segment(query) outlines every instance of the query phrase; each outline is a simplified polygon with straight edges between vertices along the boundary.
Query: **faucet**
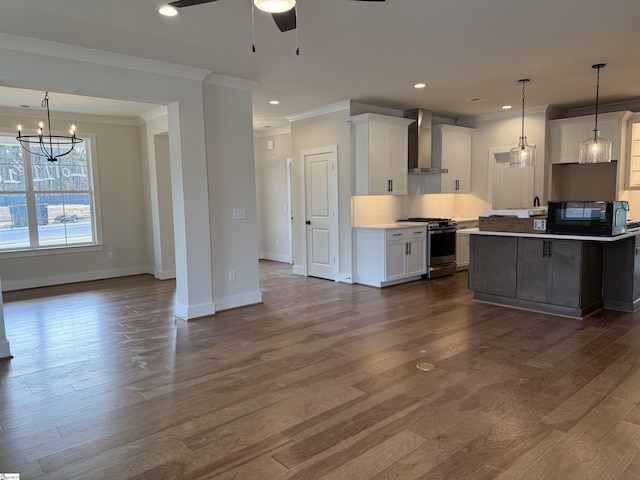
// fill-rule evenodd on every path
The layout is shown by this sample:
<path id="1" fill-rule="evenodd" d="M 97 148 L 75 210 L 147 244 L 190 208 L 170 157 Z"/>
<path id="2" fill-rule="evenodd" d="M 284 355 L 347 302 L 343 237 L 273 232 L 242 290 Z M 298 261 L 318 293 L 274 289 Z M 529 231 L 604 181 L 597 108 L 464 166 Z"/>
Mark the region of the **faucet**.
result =
<path id="1" fill-rule="evenodd" d="M 535 207 L 539 207 L 540 205 L 540 200 L 538 196 L 535 196 L 534 199 L 533 206 Z"/>

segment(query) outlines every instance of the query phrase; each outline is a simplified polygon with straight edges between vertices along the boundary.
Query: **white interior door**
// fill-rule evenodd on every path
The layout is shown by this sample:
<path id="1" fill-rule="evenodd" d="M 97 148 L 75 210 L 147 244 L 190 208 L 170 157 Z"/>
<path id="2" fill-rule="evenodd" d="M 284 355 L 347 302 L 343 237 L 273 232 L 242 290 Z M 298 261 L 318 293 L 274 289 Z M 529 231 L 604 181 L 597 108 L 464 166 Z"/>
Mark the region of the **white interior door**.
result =
<path id="1" fill-rule="evenodd" d="M 305 168 L 305 203 L 306 217 L 307 275 L 326 279 L 337 280 L 338 264 L 338 224 L 337 201 L 338 197 L 337 160 L 337 146 L 302 152 Z"/>
<path id="2" fill-rule="evenodd" d="M 534 198 L 534 183 L 535 167 L 511 168 L 509 162 L 509 152 L 494 153 L 495 162 L 492 209 L 520 208 L 528 208 L 533 206 Z"/>

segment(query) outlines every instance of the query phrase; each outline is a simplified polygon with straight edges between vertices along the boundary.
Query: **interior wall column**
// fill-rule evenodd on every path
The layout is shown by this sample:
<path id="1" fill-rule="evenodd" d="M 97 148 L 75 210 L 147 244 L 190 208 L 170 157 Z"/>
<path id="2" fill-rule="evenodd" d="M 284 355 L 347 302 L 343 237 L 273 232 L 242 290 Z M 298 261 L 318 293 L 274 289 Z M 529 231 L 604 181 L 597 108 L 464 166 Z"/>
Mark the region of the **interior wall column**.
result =
<path id="1" fill-rule="evenodd" d="M 168 106 L 169 139 L 172 197 L 176 259 L 176 292 L 175 315 L 186 320 L 216 313 L 213 297 L 210 222 L 204 123 L 202 104 L 202 90 L 199 98 L 173 103 Z"/>

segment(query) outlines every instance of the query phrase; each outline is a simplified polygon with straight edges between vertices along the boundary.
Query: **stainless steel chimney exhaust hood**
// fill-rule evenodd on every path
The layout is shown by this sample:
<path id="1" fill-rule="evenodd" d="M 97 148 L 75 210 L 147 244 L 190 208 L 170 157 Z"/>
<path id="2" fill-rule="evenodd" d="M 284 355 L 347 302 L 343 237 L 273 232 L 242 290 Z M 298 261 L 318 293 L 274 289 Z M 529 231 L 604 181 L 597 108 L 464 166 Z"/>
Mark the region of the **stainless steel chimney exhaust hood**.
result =
<path id="1" fill-rule="evenodd" d="M 409 110 L 403 111 L 403 117 L 408 119 L 415 120 L 409 125 L 408 142 L 408 172 L 416 174 L 436 174 L 447 173 L 448 169 L 438 168 L 432 168 L 431 164 L 432 130 L 432 112 L 427 110 L 417 108 Z"/>

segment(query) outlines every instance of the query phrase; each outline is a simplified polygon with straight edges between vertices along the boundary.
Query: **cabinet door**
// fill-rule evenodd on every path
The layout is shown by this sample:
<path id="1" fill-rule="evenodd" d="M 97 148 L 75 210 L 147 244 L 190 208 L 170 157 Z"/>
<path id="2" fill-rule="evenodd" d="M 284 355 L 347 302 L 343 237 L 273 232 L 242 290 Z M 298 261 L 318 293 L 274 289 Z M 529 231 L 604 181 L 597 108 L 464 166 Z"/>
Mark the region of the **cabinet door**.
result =
<path id="1" fill-rule="evenodd" d="M 407 186 L 408 168 L 407 159 L 408 143 L 407 139 L 408 135 L 406 127 L 398 126 L 387 126 L 387 160 L 386 164 L 388 177 L 392 183 L 392 189 L 390 193 L 394 195 L 407 195 Z"/>
<path id="2" fill-rule="evenodd" d="M 409 253 L 406 257 L 407 267 L 407 276 L 409 277 L 419 275 L 426 273 L 426 237 L 414 238 L 409 241 Z"/>
<path id="3" fill-rule="evenodd" d="M 548 248 L 549 241 L 535 238 L 519 238 L 518 255 L 517 294 L 517 298 L 525 300 L 547 303 L 547 278 Z"/>
<path id="4" fill-rule="evenodd" d="M 384 125 L 370 124 L 369 129 L 369 146 L 368 150 L 369 158 L 368 172 L 369 178 L 369 195 L 373 195 L 388 194 L 388 182 L 389 178 L 387 172 L 387 129 Z"/>
<path id="5" fill-rule="evenodd" d="M 386 242 L 385 249 L 385 276 L 384 281 L 391 281 L 401 279 L 407 276 L 406 271 L 406 240 L 399 240 L 397 241 L 392 241 Z"/>
<path id="6" fill-rule="evenodd" d="M 508 237 L 488 235 L 472 235 L 470 239 L 469 289 L 475 292 L 483 293 L 512 298 L 516 296 L 516 276 L 518 243 L 516 237 Z"/>
<path id="7" fill-rule="evenodd" d="M 556 164 L 565 163 L 577 163 L 579 158 L 579 145 L 585 138 L 584 122 L 568 121 L 552 121 L 550 124 L 550 154 L 552 163 Z"/>
<path id="8" fill-rule="evenodd" d="M 459 269 L 462 267 L 468 267 L 469 263 L 469 234 L 457 233 L 456 236 L 456 262 Z"/>
<path id="9" fill-rule="evenodd" d="M 440 159 L 435 161 L 443 168 L 448 169 L 448 173 L 441 174 L 441 193 L 466 193 L 470 192 L 470 172 L 471 150 L 471 134 L 469 129 L 463 127 L 447 126 L 442 126 L 441 129 L 436 129 L 437 134 L 441 137 L 434 145 L 441 149 L 440 152 L 436 152 Z"/>
<path id="10" fill-rule="evenodd" d="M 444 168 L 448 169 L 448 173 L 441 174 L 441 189 L 442 193 L 456 193 L 458 189 L 456 189 L 458 177 L 456 158 L 455 159 L 457 137 L 453 132 L 447 131 L 443 131 L 441 140 L 442 150 L 441 164 L 443 169 Z"/>
<path id="11" fill-rule="evenodd" d="M 580 290 L 581 284 L 582 252 L 582 242 L 571 240 L 550 240 L 548 251 L 549 267 L 547 281 L 547 303 L 572 307 L 581 307 L 581 294 Z"/>
<path id="12" fill-rule="evenodd" d="M 457 182 L 455 186 L 457 193 L 470 193 L 470 166 L 471 144 L 471 135 L 467 133 L 455 133 L 454 165 Z"/>

